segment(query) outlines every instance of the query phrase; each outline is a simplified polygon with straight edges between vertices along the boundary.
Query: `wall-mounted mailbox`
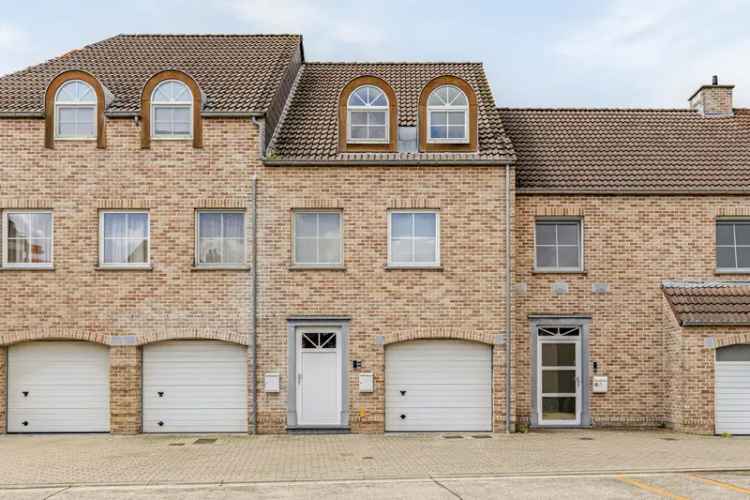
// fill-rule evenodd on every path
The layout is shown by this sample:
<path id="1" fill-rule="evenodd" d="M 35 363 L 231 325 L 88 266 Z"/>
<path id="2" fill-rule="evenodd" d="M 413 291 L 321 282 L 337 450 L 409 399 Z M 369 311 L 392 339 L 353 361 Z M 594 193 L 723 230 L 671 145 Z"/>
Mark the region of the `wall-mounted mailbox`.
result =
<path id="1" fill-rule="evenodd" d="M 593 376 L 593 382 L 592 393 L 606 393 L 608 390 L 608 376 Z"/>
<path id="2" fill-rule="evenodd" d="M 266 373 L 264 379 L 264 391 L 267 393 L 276 393 L 280 392 L 280 377 L 278 373 Z"/>
<path id="3" fill-rule="evenodd" d="M 374 392 L 374 381 L 372 373 L 360 373 L 359 376 L 359 393 L 370 393 Z"/>

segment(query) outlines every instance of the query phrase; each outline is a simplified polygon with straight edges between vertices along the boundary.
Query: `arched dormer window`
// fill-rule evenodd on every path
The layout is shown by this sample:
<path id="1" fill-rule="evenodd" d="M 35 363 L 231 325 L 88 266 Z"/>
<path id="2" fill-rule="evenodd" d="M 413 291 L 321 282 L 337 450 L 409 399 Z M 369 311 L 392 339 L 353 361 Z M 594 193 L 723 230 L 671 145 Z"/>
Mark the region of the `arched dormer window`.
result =
<path id="1" fill-rule="evenodd" d="M 45 146 L 53 149 L 55 141 L 72 140 L 96 140 L 98 148 L 106 148 L 104 111 L 106 105 L 104 88 L 95 77 L 85 71 L 71 70 L 60 74 L 51 81 L 47 88 L 45 96 Z"/>
<path id="2" fill-rule="evenodd" d="M 188 139 L 192 137 L 192 111 L 193 99 L 189 88 L 182 82 L 175 80 L 167 80 L 160 83 L 154 90 L 151 97 L 151 119 L 152 127 L 151 134 L 152 138 L 163 139 Z"/>
<path id="3" fill-rule="evenodd" d="M 433 80 L 426 85 L 421 94 L 419 107 L 420 147 L 422 151 L 436 152 L 443 151 L 477 151 L 477 105 L 476 96 L 470 85 L 462 79 L 451 76 L 442 76 Z"/>
<path id="4" fill-rule="evenodd" d="M 201 105 L 202 101 L 200 88 L 192 78 L 183 72 L 174 70 L 167 70 L 156 74 L 150 78 L 144 87 L 141 100 L 141 147 L 145 149 L 151 148 L 151 140 L 192 140 L 194 148 L 201 148 L 203 144 Z"/>
<path id="5" fill-rule="evenodd" d="M 339 104 L 339 149 L 343 152 L 361 152 L 374 151 L 387 152 L 396 151 L 397 121 L 396 99 L 395 92 L 386 82 L 379 78 L 371 76 L 363 76 L 354 79 L 345 86 L 340 95 Z"/>
<path id="6" fill-rule="evenodd" d="M 57 90 L 54 103 L 55 122 L 54 135 L 55 139 L 96 139 L 96 122 L 97 100 L 93 87 L 80 80 L 71 80 L 66 82 Z"/>
<path id="7" fill-rule="evenodd" d="M 347 139 L 348 143 L 387 143 L 389 134 L 388 127 L 388 100 L 384 92 L 378 87 L 371 85 L 363 85 L 350 94 L 347 106 L 348 116 Z"/>

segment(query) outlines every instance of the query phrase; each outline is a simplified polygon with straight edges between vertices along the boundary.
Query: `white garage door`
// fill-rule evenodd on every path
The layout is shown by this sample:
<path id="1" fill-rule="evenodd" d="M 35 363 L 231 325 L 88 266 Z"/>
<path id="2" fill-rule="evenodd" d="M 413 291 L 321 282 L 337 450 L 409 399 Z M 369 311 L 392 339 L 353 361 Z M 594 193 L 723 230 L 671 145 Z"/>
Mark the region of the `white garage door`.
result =
<path id="1" fill-rule="evenodd" d="M 716 433 L 745 434 L 750 434 L 750 345 L 736 345 L 723 348 L 717 350 L 716 375 Z"/>
<path id="2" fill-rule="evenodd" d="M 8 432 L 109 432 L 109 359 L 107 346 L 82 342 L 44 341 L 23 343 L 9 347 L 8 356 Z"/>
<path id="3" fill-rule="evenodd" d="M 145 346 L 143 352 L 143 432 L 247 432 L 247 347 L 218 341 L 169 341 Z"/>
<path id="4" fill-rule="evenodd" d="M 395 344 L 386 348 L 386 431 L 490 431 L 492 414 L 491 362 L 492 354 L 490 346 L 478 343 L 453 340 L 420 340 Z"/>

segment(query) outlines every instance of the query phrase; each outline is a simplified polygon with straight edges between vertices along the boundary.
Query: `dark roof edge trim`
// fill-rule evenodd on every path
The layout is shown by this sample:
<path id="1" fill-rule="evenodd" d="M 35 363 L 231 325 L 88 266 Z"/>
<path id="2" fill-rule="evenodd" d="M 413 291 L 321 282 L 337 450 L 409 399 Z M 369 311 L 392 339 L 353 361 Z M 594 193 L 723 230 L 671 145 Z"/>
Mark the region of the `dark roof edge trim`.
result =
<path id="1" fill-rule="evenodd" d="M 668 190 L 664 189 L 656 190 L 630 189 L 612 190 L 590 189 L 592 190 L 529 188 L 516 188 L 516 195 L 585 195 L 630 196 L 645 196 L 654 195 L 663 196 L 667 195 L 676 196 L 686 195 L 703 196 L 730 195 L 750 195 L 750 188 L 743 190 L 701 190 L 679 189 Z"/>
<path id="2" fill-rule="evenodd" d="M 740 321 L 735 322 L 731 321 L 713 321 L 691 320 L 684 320 L 680 321 L 680 325 L 684 327 L 701 326 L 750 326 L 750 320 Z"/>
<path id="3" fill-rule="evenodd" d="M 217 117 L 242 118 L 258 118 L 265 117 L 265 113 L 252 111 L 250 112 L 207 112 L 203 111 L 201 115 L 208 118 Z M 15 112 L 0 111 L 0 119 L 5 118 L 44 118 L 45 114 L 42 112 L 32 111 L 26 112 L 23 111 Z M 140 112 L 124 111 L 111 111 L 103 113 L 108 117 L 113 118 L 128 118 L 140 116 Z"/>
<path id="4" fill-rule="evenodd" d="M 418 165 L 474 165 L 497 166 L 511 166 L 513 161 L 503 160 L 452 160 L 448 159 L 442 160 L 408 160 L 400 159 L 378 160 L 376 159 L 368 160 L 278 160 L 263 159 L 263 163 L 268 166 L 298 166 L 302 165 L 319 166 L 325 166 L 360 165 L 368 166 L 391 165 L 407 165 L 411 166 Z"/>

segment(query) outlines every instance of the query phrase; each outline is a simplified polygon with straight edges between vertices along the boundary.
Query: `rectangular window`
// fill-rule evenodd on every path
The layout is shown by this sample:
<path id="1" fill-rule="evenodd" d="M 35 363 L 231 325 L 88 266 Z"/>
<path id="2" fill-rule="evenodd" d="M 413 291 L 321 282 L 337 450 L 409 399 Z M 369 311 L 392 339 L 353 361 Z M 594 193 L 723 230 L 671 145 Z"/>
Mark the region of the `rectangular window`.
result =
<path id="1" fill-rule="evenodd" d="M 399 267 L 436 267 L 440 265 L 439 222 L 439 213 L 435 211 L 405 211 L 400 210 L 389 212 L 389 223 L 388 265 Z"/>
<path id="2" fill-rule="evenodd" d="M 293 259 L 295 265 L 310 266 L 332 266 L 343 265 L 342 212 L 332 211 L 295 211 L 293 218 L 293 238 L 294 242 Z"/>
<path id="3" fill-rule="evenodd" d="M 245 264 L 246 258 L 245 223 L 245 214 L 241 211 L 224 211 L 206 210 L 197 212 L 197 266 L 240 266 Z"/>
<path id="4" fill-rule="evenodd" d="M 149 267 L 150 249 L 150 234 L 149 213 L 145 211 L 101 211 L 100 216 L 100 265 L 104 267 L 108 266 L 117 267 Z"/>
<path id="5" fill-rule="evenodd" d="M 53 241 L 53 219 L 51 211 L 26 211 L 6 210 L 3 216 L 3 266 L 10 268 L 52 268 Z"/>
<path id="6" fill-rule="evenodd" d="M 551 271 L 574 272 L 583 270 L 582 224 L 580 220 L 543 220 L 536 222 L 535 233 L 535 269 L 541 271 Z"/>
<path id="7" fill-rule="evenodd" d="M 717 270 L 721 271 L 738 272 L 750 272 L 750 221 L 718 221 L 716 225 L 716 262 Z"/>

